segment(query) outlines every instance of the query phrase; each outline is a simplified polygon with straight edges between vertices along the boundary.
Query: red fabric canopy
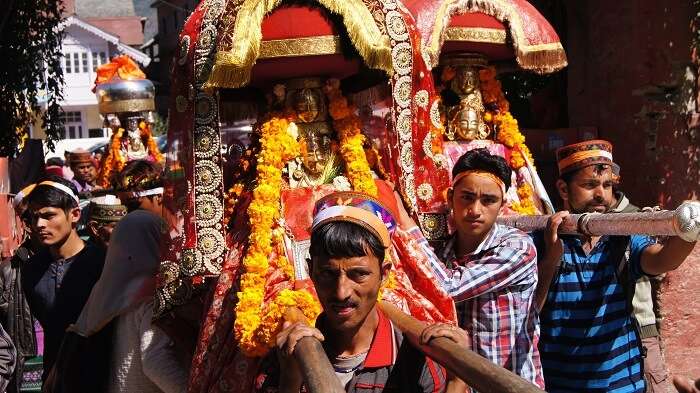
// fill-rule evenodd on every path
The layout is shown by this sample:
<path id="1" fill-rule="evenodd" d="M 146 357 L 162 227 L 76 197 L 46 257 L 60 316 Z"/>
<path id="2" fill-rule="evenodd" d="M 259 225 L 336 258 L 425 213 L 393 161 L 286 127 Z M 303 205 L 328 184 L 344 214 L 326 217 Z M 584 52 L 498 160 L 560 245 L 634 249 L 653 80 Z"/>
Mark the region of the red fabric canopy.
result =
<path id="1" fill-rule="evenodd" d="M 360 71 L 361 59 L 346 58 L 339 50 L 339 33 L 322 9 L 296 5 L 281 7 L 275 10 L 263 20 L 262 29 L 261 57 L 253 68 L 251 78 L 251 85 L 264 86 L 283 80 L 294 78 L 313 76 L 344 78 Z"/>
<path id="2" fill-rule="evenodd" d="M 493 60 L 501 60 L 515 57 L 518 64 L 524 69 L 542 73 L 556 72 L 567 65 L 566 55 L 556 32 L 546 19 L 526 0 L 404 0 L 404 3 L 414 17 L 424 46 L 433 66 L 437 65 L 441 52 L 470 52 L 481 53 Z"/>
<path id="3" fill-rule="evenodd" d="M 317 7 L 312 8 L 303 6 L 293 5 L 295 6 L 283 6 L 274 10 L 271 14 L 265 17 L 262 24 L 263 41 L 329 35 L 338 35 L 337 30 L 324 14 L 321 8 Z"/>

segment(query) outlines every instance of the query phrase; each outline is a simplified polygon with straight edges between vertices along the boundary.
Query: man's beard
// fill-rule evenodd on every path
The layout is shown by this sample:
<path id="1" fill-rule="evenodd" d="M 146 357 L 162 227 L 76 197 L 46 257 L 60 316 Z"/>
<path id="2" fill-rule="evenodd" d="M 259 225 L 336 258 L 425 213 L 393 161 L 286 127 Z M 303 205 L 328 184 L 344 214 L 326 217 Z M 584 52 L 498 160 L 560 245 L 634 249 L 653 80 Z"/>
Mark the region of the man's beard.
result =
<path id="1" fill-rule="evenodd" d="M 570 209 L 572 213 L 580 214 L 583 213 L 592 213 L 596 212 L 601 213 L 607 212 L 610 208 L 610 202 L 606 201 L 602 198 L 596 197 L 587 201 L 581 206 L 575 206 L 570 203 Z M 605 208 L 601 210 L 601 206 Z"/>

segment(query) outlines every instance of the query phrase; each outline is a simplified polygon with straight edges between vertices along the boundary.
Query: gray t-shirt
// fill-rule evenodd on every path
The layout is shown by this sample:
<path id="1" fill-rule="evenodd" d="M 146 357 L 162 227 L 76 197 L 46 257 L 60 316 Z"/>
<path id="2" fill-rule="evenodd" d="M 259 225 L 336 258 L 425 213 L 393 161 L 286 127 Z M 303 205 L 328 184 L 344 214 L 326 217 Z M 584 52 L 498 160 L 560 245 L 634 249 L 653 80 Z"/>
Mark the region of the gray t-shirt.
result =
<path id="1" fill-rule="evenodd" d="M 356 371 L 361 367 L 365 360 L 368 352 L 364 352 L 359 354 L 347 357 L 338 356 L 332 362 L 335 373 L 341 382 L 342 386 L 345 387 L 351 381 L 354 376 Z"/>

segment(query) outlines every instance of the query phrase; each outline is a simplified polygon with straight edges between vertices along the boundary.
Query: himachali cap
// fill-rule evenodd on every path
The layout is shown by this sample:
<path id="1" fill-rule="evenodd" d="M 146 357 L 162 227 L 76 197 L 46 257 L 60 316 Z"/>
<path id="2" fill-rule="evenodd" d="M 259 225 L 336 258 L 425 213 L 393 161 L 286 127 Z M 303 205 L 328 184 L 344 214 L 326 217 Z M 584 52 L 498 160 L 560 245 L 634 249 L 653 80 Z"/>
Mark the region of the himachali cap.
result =
<path id="1" fill-rule="evenodd" d="M 102 222 L 117 222 L 127 214 L 127 209 L 115 195 L 105 195 L 103 196 L 97 197 L 90 200 L 90 220 Z"/>
<path id="2" fill-rule="evenodd" d="M 82 149 L 77 149 L 69 153 L 71 167 L 76 165 L 80 163 L 90 163 L 97 168 L 97 164 L 91 153 L 89 151 Z"/>
<path id="3" fill-rule="evenodd" d="M 612 155 L 612 144 L 604 140 L 590 140 L 558 148 L 556 152 L 557 163 L 560 175 L 581 169 L 588 166 L 600 164 L 608 165 L 612 167 L 615 166 Z"/>
<path id="4" fill-rule="evenodd" d="M 389 248 L 391 245 L 391 234 L 396 228 L 397 224 L 389 209 L 377 200 L 366 194 L 355 192 L 335 192 L 324 197 L 316 202 L 314 210 L 314 217 L 311 230 L 314 230 L 324 224 L 329 222 L 340 221 L 350 222 L 361 226 L 369 230 L 379 238 L 385 247 Z"/>

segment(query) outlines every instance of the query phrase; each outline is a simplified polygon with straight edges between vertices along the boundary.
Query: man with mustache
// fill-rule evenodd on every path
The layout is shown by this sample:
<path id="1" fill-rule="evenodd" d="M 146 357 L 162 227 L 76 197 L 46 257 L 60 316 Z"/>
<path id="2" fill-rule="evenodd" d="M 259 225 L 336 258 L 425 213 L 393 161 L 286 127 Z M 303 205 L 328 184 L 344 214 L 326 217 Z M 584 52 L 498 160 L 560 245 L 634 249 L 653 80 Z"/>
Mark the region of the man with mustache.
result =
<path id="1" fill-rule="evenodd" d="M 310 275 L 323 310 L 313 328 L 302 323 L 284 324 L 284 330 L 277 335 L 280 363 L 271 373 L 263 375 L 260 392 L 300 392 L 304 381 L 292 354 L 297 343 L 302 337 L 314 337 L 321 341 L 338 378 L 348 392 L 443 392 L 446 388 L 446 373 L 444 369 L 421 353 L 407 341 L 377 306 L 382 286 L 386 284 L 391 267 L 388 250 L 391 245 L 390 234 L 396 228 L 396 222 L 387 208 L 374 199 L 355 192 L 337 192 L 320 199 L 316 205 L 312 228 L 310 254 Z M 422 338 L 425 342 L 433 337 L 448 337 L 466 346 L 466 335 L 457 327 L 438 323 L 425 331 Z"/>
<path id="2" fill-rule="evenodd" d="M 635 281 L 643 275 L 655 276 L 677 268 L 692 250 L 697 240 L 696 235 L 670 238 L 664 246 L 655 243 L 647 236 L 607 236 L 597 237 L 557 235 L 557 228 L 569 213 L 608 213 L 613 203 L 613 173 L 612 144 L 602 140 L 593 140 L 559 148 L 556 154 L 560 176 L 557 188 L 567 210 L 553 216 L 545 233 L 535 233 L 538 248 L 541 285 L 538 289 L 538 303 L 544 303 L 540 316 L 542 334 L 540 347 L 547 392 L 645 392 L 645 387 L 638 325 L 632 314 L 632 299 Z"/>
<path id="3" fill-rule="evenodd" d="M 46 180 L 39 182 L 26 198 L 28 206 L 28 215 L 33 237 L 43 248 L 30 258 L 22 268 L 21 283 L 32 313 L 44 328 L 45 340 L 43 381 L 53 365 L 66 329 L 72 323 L 76 321 L 95 283 L 101 275 L 105 257 L 104 250 L 94 245 L 86 244 L 77 234 L 76 227 L 81 215 L 77 191 L 71 182 L 53 175 Z"/>

